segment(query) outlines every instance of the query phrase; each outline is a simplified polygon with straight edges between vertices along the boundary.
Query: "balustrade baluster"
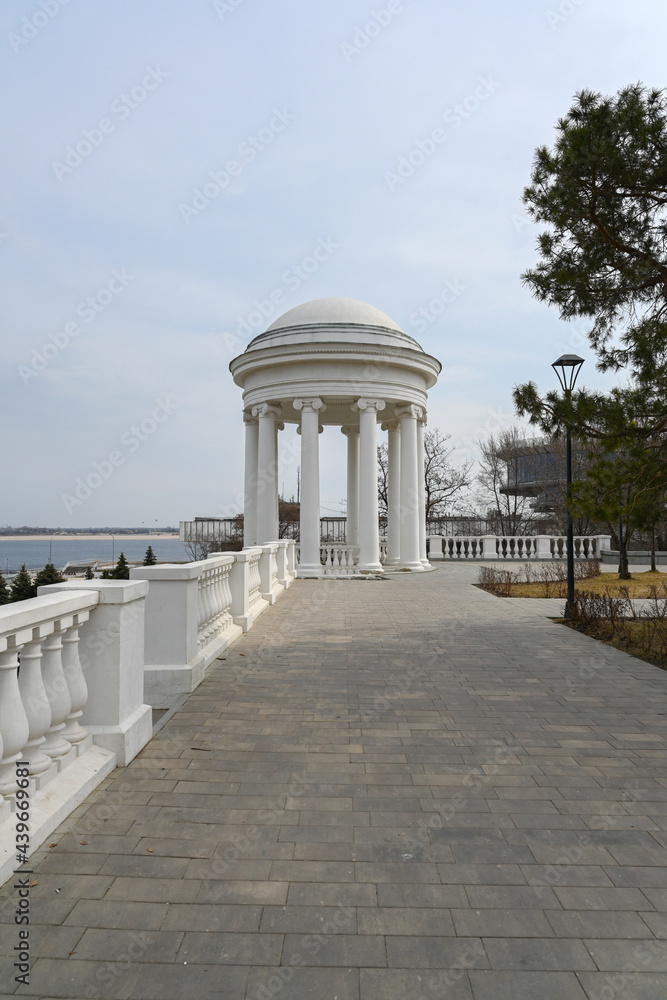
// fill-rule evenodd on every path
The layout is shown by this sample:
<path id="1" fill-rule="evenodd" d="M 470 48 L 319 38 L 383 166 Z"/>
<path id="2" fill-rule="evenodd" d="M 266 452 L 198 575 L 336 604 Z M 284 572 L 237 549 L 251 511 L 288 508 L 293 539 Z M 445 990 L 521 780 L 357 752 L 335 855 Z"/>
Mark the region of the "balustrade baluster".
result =
<path id="1" fill-rule="evenodd" d="M 0 654 L 0 730 L 2 734 L 3 754 L 0 764 L 0 795 L 12 795 L 16 790 L 15 761 L 21 759 L 23 749 L 29 738 L 29 724 L 23 704 L 19 688 L 17 675 L 18 659 L 16 646 L 11 646 Z"/>
<path id="2" fill-rule="evenodd" d="M 61 766 L 64 758 L 72 751 L 71 745 L 63 736 L 63 731 L 72 708 L 70 693 L 63 670 L 62 657 L 62 630 L 60 621 L 56 621 L 54 631 L 43 640 L 42 649 L 42 676 L 45 690 L 51 709 L 51 724 L 46 733 L 42 750 Z"/>
<path id="3" fill-rule="evenodd" d="M 19 691 L 29 726 L 29 737 L 23 749 L 23 756 L 28 762 L 30 775 L 35 777 L 44 773 L 54 766 L 54 762 L 42 749 L 45 739 L 45 734 L 52 722 L 51 709 L 44 686 L 42 675 L 42 642 L 45 630 L 37 627 L 32 630 L 33 639 L 27 642 L 21 650 L 21 663 L 18 680 Z"/>
<path id="4" fill-rule="evenodd" d="M 225 609 L 222 577 L 224 566 L 218 566 L 212 572 L 212 584 L 211 589 L 214 606 L 213 622 L 216 630 L 220 630 L 224 616 L 224 607 Z"/>
<path id="5" fill-rule="evenodd" d="M 79 658 L 79 629 L 89 618 L 89 612 L 84 612 L 74 615 L 73 625 L 65 632 L 62 639 L 63 649 L 62 654 L 63 672 L 69 688 L 71 703 L 71 710 L 66 720 L 65 727 L 62 732 L 62 736 L 80 752 L 92 742 L 86 729 L 81 726 L 79 721 L 81 717 L 88 698 L 88 689 Z"/>
<path id="6" fill-rule="evenodd" d="M 198 640 L 200 645 L 204 644 L 209 631 L 208 624 L 212 616 L 212 604 L 209 591 L 210 583 L 210 579 L 206 570 L 202 570 L 202 574 L 199 579 L 199 604 L 200 614 L 199 619 Z"/>
<path id="7" fill-rule="evenodd" d="M 198 582 L 198 641 L 200 642 L 203 635 L 203 630 L 206 617 L 206 611 L 205 590 L 203 577 L 200 575 Z"/>
<path id="8" fill-rule="evenodd" d="M 230 586 L 230 575 L 231 565 L 221 566 L 220 573 L 221 613 L 222 629 L 226 629 L 232 622 L 231 608 L 232 598 Z"/>
<path id="9" fill-rule="evenodd" d="M 208 592 L 210 611 L 210 617 L 207 624 L 206 633 L 206 640 L 209 641 L 217 632 L 219 628 L 219 618 L 221 611 L 221 598 L 219 594 L 219 567 L 213 566 L 208 572 Z"/>

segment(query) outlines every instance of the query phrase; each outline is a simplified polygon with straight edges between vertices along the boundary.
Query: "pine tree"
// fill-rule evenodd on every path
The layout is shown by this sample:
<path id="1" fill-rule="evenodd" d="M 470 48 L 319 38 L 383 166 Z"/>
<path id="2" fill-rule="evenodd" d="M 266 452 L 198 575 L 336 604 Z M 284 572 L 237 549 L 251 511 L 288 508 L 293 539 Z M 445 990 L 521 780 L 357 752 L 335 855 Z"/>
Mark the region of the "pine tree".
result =
<path id="1" fill-rule="evenodd" d="M 151 545 L 149 545 L 146 551 L 144 560 L 142 565 L 149 566 L 156 565 L 157 561 L 156 557 L 154 553 Z"/>
<path id="2" fill-rule="evenodd" d="M 5 579 L 0 571 L 0 605 L 2 605 L 10 602 L 11 599 L 10 592 Z"/>
<path id="3" fill-rule="evenodd" d="M 553 150 L 543 146 L 536 151 L 530 186 L 523 193 L 530 217 L 548 227 L 538 237 L 538 263 L 521 276 L 538 300 L 558 308 L 562 320 L 581 319 L 589 325 L 588 339 L 597 356 L 597 369 L 624 373 L 622 383 L 606 392 L 581 389 L 568 393 L 552 390 L 541 395 L 533 381 L 514 388 L 516 410 L 547 434 L 562 437 L 568 428 L 574 438 L 590 443 L 589 466 L 585 479 L 572 487 L 577 513 L 651 532 L 662 517 L 667 486 L 667 233 L 664 218 L 667 187 L 667 93 L 635 84 L 610 97 L 589 91 L 579 93 L 569 113 L 557 122 L 557 137 Z M 627 556 L 621 545 L 621 577 L 627 578 Z"/>
<path id="4" fill-rule="evenodd" d="M 91 567 L 89 565 L 86 569 L 85 579 L 90 580 L 96 579 L 95 578 L 95 577 Z"/>
<path id="5" fill-rule="evenodd" d="M 129 580 L 129 567 L 123 552 L 121 552 L 117 563 L 111 574 L 111 578 L 122 580 Z"/>
<path id="6" fill-rule="evenodd" d="M 19 572 L 12 581 L 10 589 L 10 602 L 16 602 L 26 600 L 36 596 L 36 588 L 32 581 L 30 574 L 28 572 L 24 563 Z"/>
<path id="7" fill-rule="evenodd" d="M 48 563 L 42 570 L 37 573 L 35 580 L 35 588 L 41 586 L 63 582 L 64 578 L 60 572 L 58 571 L 53 563 Z"/>

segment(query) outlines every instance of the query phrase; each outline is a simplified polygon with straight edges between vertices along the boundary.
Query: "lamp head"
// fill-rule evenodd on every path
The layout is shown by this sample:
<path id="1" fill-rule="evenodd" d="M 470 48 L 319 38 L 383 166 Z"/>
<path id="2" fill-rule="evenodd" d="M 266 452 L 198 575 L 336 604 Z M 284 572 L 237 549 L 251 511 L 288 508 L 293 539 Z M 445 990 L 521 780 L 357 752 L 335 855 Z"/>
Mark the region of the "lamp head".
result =
<path id="1" fill-rule="evenodd" d="M 564 392 L 572 392 L 584 360 L 576 355 L 562 355 L 552 366 L 556 373 Z"/>

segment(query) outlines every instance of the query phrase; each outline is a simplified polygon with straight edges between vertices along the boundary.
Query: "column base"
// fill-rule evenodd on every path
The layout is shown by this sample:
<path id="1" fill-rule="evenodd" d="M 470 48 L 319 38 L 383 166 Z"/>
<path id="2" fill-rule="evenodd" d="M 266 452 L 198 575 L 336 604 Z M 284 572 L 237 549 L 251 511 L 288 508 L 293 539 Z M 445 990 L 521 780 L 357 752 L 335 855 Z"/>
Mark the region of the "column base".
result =
<path id="1" fill-rule="evenodd" d="M 325 567 L 320 564 L 315 565 L 313 564 L 299 564 L 297 568 L 297 578 L 319 578 L 323 576 Z"/>
<path id="2" fill-rule="evenodd" d="M 385 572 L 384 567 L 378 562 L 374 564 L 359 565 L 354 568 L 356 574 L 376 574 Z"/>
<path id="3" fill-rule="evenodd" d="M 397 568 L 401 571 L 406 572 L 421 572 L 425 571 L 425 566 L 419 560 L 414 562 L 404 563 L 399 563 Z"/>
<path id="4" fill-rule="evenodd" d="M 385 559 L 384 567 L 393 566 L 398 566 L 400 563 L 400 557 L 389 558 Z"/>

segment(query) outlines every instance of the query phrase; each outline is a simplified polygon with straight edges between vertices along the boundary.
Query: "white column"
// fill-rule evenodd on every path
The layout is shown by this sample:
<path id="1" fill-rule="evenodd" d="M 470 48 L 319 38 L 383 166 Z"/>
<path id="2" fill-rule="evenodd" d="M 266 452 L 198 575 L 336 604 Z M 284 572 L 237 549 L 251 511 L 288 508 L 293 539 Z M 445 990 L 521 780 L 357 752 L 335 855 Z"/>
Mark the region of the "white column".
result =
<path id="1" fill-rule="evenodd" d="M 388 464 L 387 487 L 387 556 L 385 562 L 385 566 L 399 565 L 400 559 L 400 420 L 384 421 L 381 428 L 388 431 L 388 452 L 387 456 Z"/>
<path id="2" fill-rule="evenodd" d="M 295 409 L 301 411 L 301 483 L 300 506 L 300 555 L 298 569 L 298 577 L 317 577 L 323 574 L 320 559 L 320 492 L 319 469 L 319 413 L 325 408 L 322 400 L 318 397 L 309 399 L 295 399 L 293 403 Z"/>
<path id="3" fill-rule="evenodd" d="M 350 546 L 359 547 L 359 436 L 360 430 L 358 425 L 343 425 L 340 430 L 347 438 L 347 494 L 346 517 L 346 544 Z"/>
<path id="4" fill-rule="evenodd" d="M 419 522 L 420 556 L 420 560 L 425 569 L 430 569 L 430 564 L 427 557 L 426 544 L 426 501 L 425 478 L 425 460 L 424 433 L 426 421 L 426 412 L 422 409 L 422 415 L 417 421 L 417 446 L 418 468 L 418 500 Z"/>
<path id="5" fill-rule="evenodd" d="M 280 406 L 266 403 L 253 407 L 252 414 L 258 418 L 258 473 L 257 496 L 257 544 L 264 544 L 277 539 L 278 530 L 276 521 L 277 505 L 277 464 L 276 441 L 276 420 L 281 414 Z"/>
<path id="6" fill-rule="evenodd" d="M 276 542 L 279 538 L 279 462 L 278 457 L 279 453 L 278 438 L 278 431 L 284 429 L 284 422 L 275 422 L 275 442 L 274 446 L 275 452 L 275 477 L 274 504 L 274 533 L 271 540 Z"/>
<path id="7" fill-rule="evenodd" d="M 379 573 L 384 571 L 379 559 L 378 497 L 377 480 L 377 413 L 385 408 L 384 400 L 361 398 L 353 405 L 353 409 L 358 409 L 360 416 L 359 501 L 359 552 L 358 571 L 364 573 Z"/>
<path id="8" fill-rule="evenodd" d="M 417 421 L 421 414 L 421 409 L 413 404 L 396 407 L 396 414 L 401 423 L 400 434 L 401 445 L 400 450 L 400 497 L 401 519 L 400 542 L 400 568 L 415 571 L 424 571 L 420 557 L 418 457 Z"/>
<path id="9" fill-rule="evenodd" d="M 245 473 L 244 496 L 244 546 L 248 547 L 256 544 L 257 532 L 257 494 L 258 472 L 258 434 L 259 428 L 258 419 L 248 411 L 244 411 L 245 433 Z"/>

